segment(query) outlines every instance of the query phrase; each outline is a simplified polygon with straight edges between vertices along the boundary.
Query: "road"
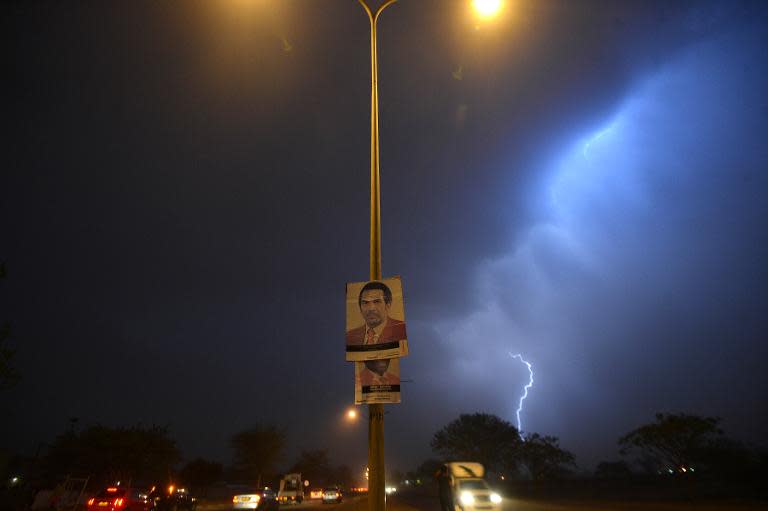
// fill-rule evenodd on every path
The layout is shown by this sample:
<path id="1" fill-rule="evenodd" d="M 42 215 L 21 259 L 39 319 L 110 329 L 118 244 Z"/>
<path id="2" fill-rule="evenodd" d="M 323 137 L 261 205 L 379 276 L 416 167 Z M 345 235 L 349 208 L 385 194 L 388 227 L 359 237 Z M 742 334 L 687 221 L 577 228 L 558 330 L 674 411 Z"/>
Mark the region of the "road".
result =
<path id="1" fill-rule="evenodd" d="M 750 503 L 723 501 L 705 503 L 644 501 L 640 502 L 580 501 L 554 500 L 550 501 L 504 498 L 501 511 L 759 511 L 764 511 L 766 507 L 765 503 Z M 387 511 L 440 511 L 439 500 L 430 487 L 416 490 L 404 491 L 388 496 Z M 306 501 L 298 505 L 281 505 L 279 511 L 368 511 L 367 496 L 346 498 L 341 504 L 323 504 L 318 500 Z M 198 507 L 198 511 L 229 511 L 232 503 L 223 501 L 202 503 Z"/>
<path id="2" fill-rule="evenodd" d="M 750 503 L 726 501 L 704 502 L 676 502 L 644 501 L 628 502 L 594 501 L 542 500 L 529 500 L 513 498 L 504 498 L 502 502 L 501 511 L 759 511 L 766 511 L 766 503 L 754 502 Z M 387 511 L 440 511 L 439 501 L 437 497 L 436 489 L 426 487 L 414 490 L 399 492 L 388 499 L 387 506 Z M 360 511 L 368 511 L 363 506 Z"/>
<path id="3" fill-rule="evenodd" d="M 367 497 L 354 496 L 346 498 L 341 504 L 324 504 L 318 499 L 313 500 L 307 499 L 300 504 L 284 504 L 280 506 L 280 511 L 357 511 L 358 508 L 364 511 L 367 511 Z M 197 507 L 197 511 L 229 511 L 233 508 L 230 500 L 223 501 L 201 502 Z"/>

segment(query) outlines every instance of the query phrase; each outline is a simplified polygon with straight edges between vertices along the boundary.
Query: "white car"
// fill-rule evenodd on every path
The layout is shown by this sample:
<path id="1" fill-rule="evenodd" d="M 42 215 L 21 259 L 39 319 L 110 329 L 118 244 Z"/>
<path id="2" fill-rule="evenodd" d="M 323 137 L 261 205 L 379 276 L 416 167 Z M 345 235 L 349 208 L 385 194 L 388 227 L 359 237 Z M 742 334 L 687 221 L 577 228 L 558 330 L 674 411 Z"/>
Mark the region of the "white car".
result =
<path id="1" fill-rule="evenodd" d="M 323 489 L 322 496 L 322 503 L 342 503 L 342 494 L 341 490 L 337 487 L 329 487 Z"/>
<path id="2" fill-rule="evenodd" d="M 270 489 L 266 488 L 262 490 L 254 489 L 245 493 L 241 493 L 233 496 L 232 501 L 232 506 L 233 510 L 248 510 L 271 511 L 278 511 L 279 506 L 275 492 Z"/>
<path id="3" fill-rule="evenodd" d="M 498 511 L 501 506 L 502 499 L 500 495 L 492 491 L 484 479 L 480 478 L 456 478 L 454 492 L 455 502 L 455 508 L 459 511 Z"/>

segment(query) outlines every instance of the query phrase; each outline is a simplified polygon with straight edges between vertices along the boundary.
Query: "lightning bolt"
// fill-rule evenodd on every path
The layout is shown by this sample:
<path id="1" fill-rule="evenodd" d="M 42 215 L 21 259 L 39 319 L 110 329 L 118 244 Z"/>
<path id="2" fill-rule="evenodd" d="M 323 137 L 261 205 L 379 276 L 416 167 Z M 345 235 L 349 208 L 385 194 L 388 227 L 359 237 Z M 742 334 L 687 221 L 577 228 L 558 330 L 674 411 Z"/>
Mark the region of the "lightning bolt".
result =
<path id="1" fill-rule="evenodd" d="M 528 394 L 528 389 L 532 387 L 534 382 L 533 375 L 532 367 L 531 363 L 523 359 L 521 354 L 512 354 L 510 351 L 509 354 L 513 359 L 517 358 L 524 364 L 526 365 L 529 373 L 529 381 L 527 385 L 525 385 L 523 394 L 520 398 L 517 410 L 516 411 L 517 423 L 518 429 L 521 439 L 523 438 L 522 431 L 522 427 L 520 415 L 523 407 L 523 401 L 527 398 Z"/>

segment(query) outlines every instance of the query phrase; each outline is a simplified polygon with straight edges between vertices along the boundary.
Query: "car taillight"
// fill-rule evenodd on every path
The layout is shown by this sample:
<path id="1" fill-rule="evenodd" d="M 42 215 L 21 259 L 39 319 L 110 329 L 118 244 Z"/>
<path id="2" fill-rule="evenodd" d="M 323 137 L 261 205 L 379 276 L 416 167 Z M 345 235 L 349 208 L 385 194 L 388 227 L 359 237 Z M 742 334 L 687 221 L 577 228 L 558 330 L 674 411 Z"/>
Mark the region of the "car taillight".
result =
<path id="1" fill-rule="evenodd" d="M 89 499 L 87 503 L 89 505 L 87 506 L 92 506 L 94 504 L 95 500 L 95 498 L 90 498 L 92 499 Z"/>
<path id="2" fill-rule="evenodd" d="M 238 501 L 238 497 L 237 496 L 233 496 L 232 501 L 234 503 L 236 503 Z"/>
<path id="3" fill-rule="evenodd" d="M 117 498 L 119 499 L 115 499 L 114 504 L 115 507 L 122 507 L 124 501 L 123 498 Z"/>

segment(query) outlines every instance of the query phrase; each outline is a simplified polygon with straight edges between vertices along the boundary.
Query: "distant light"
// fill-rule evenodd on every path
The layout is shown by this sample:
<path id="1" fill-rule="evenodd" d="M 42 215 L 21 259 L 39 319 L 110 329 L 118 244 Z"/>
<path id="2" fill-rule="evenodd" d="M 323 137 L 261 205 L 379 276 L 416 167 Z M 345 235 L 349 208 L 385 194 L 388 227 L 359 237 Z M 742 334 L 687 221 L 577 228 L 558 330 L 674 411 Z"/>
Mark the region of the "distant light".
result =
<path id="1" fill-rule="evenodd" d="M 491 18 L 499 13 L 503 5 L 502 0 L 473 0 L 473 6 L 475 10 L 481 17 L 486 18 Z"/>
<path id="2" fill-rule="evenodd" d="M 357 418 L 357 411 L 354 409 L 349 409 L 347 412 L 347 418 L 351 420 L 353 420 Z"/>
<path id="3" fill-rule="evenodd" d="M 397 490 L 397 488 L 392 486 L 389 486 L 385 488 L 386 495 L 387 494 L 391 494 L 396 492 Z"/>
<path id="4" fill-rule="evenodd" d="M 13 477 L 12 477 L 10 481 L 13 486 L 19 482 L 19 477 L 15 476 Z"/>

